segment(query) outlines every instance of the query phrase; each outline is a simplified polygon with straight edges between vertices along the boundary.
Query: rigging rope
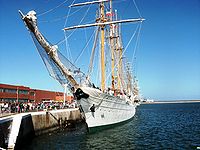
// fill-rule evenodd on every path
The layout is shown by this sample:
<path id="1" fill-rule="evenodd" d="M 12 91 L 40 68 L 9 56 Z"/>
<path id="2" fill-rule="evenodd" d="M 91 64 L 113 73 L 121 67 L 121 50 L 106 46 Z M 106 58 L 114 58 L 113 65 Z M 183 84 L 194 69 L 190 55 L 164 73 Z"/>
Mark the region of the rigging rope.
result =
<path id="1" fill-rule="evenodd" d="M 65 30 L 64 31 L 64 39 L 59 41 L 59 42 L 55 44 L 58 45 L 62 43 L 67 40 L 67 38 Z M 65 21 L 63 29 L 66 25 L 69 17 L 69 16 L 71 9 L 71 7 L 70 7 L 68 12 L 66 16 L 66 20 Z M 75 0 L 71 3 L 72 5 L 75 1 Z M 67 49 L 67 46 L 66 47 Z"/>
<path id="2" fill-rule="evenodd" d="M 58 8 L 68 1 L 69 0 L 66 0 L 64 1 L 60 4 L 55 7 L 44 12 L 37 15 L 38 17 L 46 14 Z"/>
<path id="3" fill-rule="evenodd" d="M 140 35 L 142 24 L 142 22 L 139 27 L 137 36 L 136 41 L 135 47 L 134 50 L 132 57 L 131 65 L 132 64 L 134 64 L 134 59 L 136 62 L 136 54 L 138 47 L 139 43 L 138 45 L 139 41 Z M 134 68 L 135 68 L 135 67 L 134 66 Z"/>
<path id="4" fill-rule="evenodd" d="M 77 58 L 75 59 L 74 63 L 76 63 L 79 59 L 83 53 L 89 43 L 91 39 L 93 34 L 92 34 L 88 42 Z M 66 41 L 67 41 L 68 38 L 72 36 L 72 35 L 76 30 L 77 29 L 73 30 L 70 34 L 71 35 L 66 36 L 66 32 L 64 32 L 65 36 L 65 39 L 59 42 L 60 43 Z M 79 25 L 82 23 L 88 13 L 91 6 L 90 4 L 89 6 L 83 17 L 79 23 Z M 67 16 L 64 26 L 65 27 L 67 23 L 70 11 L 71 11 L 71 6 L 68 12 L 68 16 L 67 14 L 68 18 Z M 71 3 L 73 4 L 75 1 L 75 0 Z"/>
<path id="5" fill-rule="evenodd" d="M 66 34 L 67 35 L 66 31 L 64 32 L 65 36 L 62 40 L 61 40 L 56 43 L 56 45 L 59 45 L 66 41 L 69 37 L 69 35 L 67 38 Z M 85 22 L 88 23 L 92 23 L 94 21 L 89 21 L 91 22 Z M 70 34 L 70 36 L 71 36 L 71 35 Z"/>
<path id="6" fill-rule="evenodd" d="M 94 33 L 95 33 L 95 30 L 94 30 L 89 39 L 85 46 L 82 50 L 78 57 L 75 59 L 74 64 L 78 61 L 81 56 L 87 47 L 92 38 Z"/>
<path id="7" fill-rule="evenodd" d="M 141 18 L 142 18 L 142 16 L 139 10 L 135 1 L 136 0 L 132 0 L 135 6 L 138 13 Z"/>
<path id="8" fill-rule="evenodd" d="M 80 8 L 69 15 L 70 14 L 64 15 L 66 16 L 59 17 L 55 19 L 49 21 L 47 20 L 41 20 L 38 22 L 43 23 L 49 23 L 56 22 L 71 16 L 73 15 L 82 9 L 84 7 L 80 7 Z"/>
<path id="9" fill-rule="evenodd" d="M 70 59 L 72 63 L 73 61 L 73 59 L 71 54 L 70 47 L 68 41 L 66 37 L 66 34 L 64 32 L 65 40 L 66 38 L 65 47 L 68 55 L 69 61 Z"/>
<path id="10" fill-rule="evenodd" d="M 93 67 L 93 63 L 94 59 L 95 51 L 97 44 L 98 36 L 100 28 L 101 27 L 96 27 L 96 30 L 94 42 L 91 55 L 90 60 L 90 64 L 88 70 L 88 76 L 90 76 L 92 72 Z"/>
<path id="11" fill-rule="evenodd" d="M 64 39 L 58 42 L 57 44 L 60 44 L 64 42 L 65 40 L 66 42 L 65 43 L 67 51 L 69 54 L 71 56 L 69 45 L 67 41 L 67 40 L 71 35 L 72 37 L 72 35 L 76 30 L 76 29 L 72 31 L 70 35 L 66 36 L 67 34 L 64 30 Z M 86 16 L 89 10 L 91 5 L 90 5 L 85 13 L 83 17 L 79 23 L 80 25 Z M 71 10 L 71 6 L 68 12 L 67 17 L 65 21 L 64 28 L 66 26 L 68 19 L 68 17 L 71 15 L 69 15 Z M 75 0 L 71 3 L 73 4 L 75 1 Z M 73 60 L 72 57 L 71 58 L 71 60 Z M 76 61 L 78 58 L 74 61 L 76 62 Z"/>
<path id="12" fill-rule="evenodd" d="M 82 19 L 81 20 L 78 25 L 80 25 L 82 23 L 86 16 L 91 6 L 90 4 Z M 77 30 L 77 28 L 73 30 L 70 34 L 70 35 L 67 36 L 67 38 L 71 37 L 73 33 Z M 66 27 L 66 24 L 65 25 Z"/>
<path id="13" fill-rule="evenodd" d="M 136 53 L 138 46 L 140 33 L 142 25 L 141 23 L 139 26 L 139 29 L 137 26 L 138 31 L 137 38 L 136 37 L 136 42 L 133 53 L 132 57 L 131 64 L 133 64 L 136 54 Z"/>
<path id="14" fill-rule="evenodd" d="M 98 57 L 99 62 L 98 63 L 98 70 L 101 70 L 101 61 L 100 57 L 101 55 L 101 51 L 97 51 L 99 52 Z M 100 71 L 97 71 L 97 74 L 96 83 L 100 83 L 101 79 L 99 78 L 101 78 Z M 98 48 L 102 47 L 100 45 L 100 41 L 98 44 Z"/>
<path id="15" fill-rule="evenodd" d="M 64 32 L 64 41 L 63 39 L 60 43 L 65 41 L 65 47 L 69 58 L 71 55 L 70 46 L 69 45 L 66 34 L 65 29 Z M 71 9 L 71 7 L 70 7 L 68 12 L 67 15 L 64 25 L 64 27 L 65 27 L 68 20 Z M 73 62 L 73 58 L 71 57 L 70 61 L 71 59 L 71 62 Z M 70 4 L 74 4 L 75 0 L 72 0 L 74 1 Z"/>
<path id="16" fill-rule="evenodd" d="M 67 12 L 67 17 L 65 21 L 64 27 L 65 27 L 68 20 L 69 14 L 71 10 L 71 8 L 70 6 L 68 13 Z M 73 0 L 73 3 L 72 1 L 71 5 L 74 4 L 75 0 Z"/>

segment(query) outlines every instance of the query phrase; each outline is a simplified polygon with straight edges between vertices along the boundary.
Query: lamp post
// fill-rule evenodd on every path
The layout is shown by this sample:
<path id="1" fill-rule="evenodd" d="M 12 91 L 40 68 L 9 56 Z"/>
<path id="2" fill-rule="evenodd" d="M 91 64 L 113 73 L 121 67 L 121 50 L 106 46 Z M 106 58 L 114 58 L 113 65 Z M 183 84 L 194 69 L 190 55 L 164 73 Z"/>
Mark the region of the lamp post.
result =
<path id="1" fill-rule="evenodd" d="M 63 92 L 64 96 L 63 106 L 65 106 L 66 98 L 67 90 L 67 86 L 68 85 L 64 84 L 64 94 Z"/>
<path id="2" fill-rule="evenodd" d="M 18 93 L 19 89 L 17 86 L 17 101 L 16 101 L 18 104 L 19 100 L 19 94 L 18 96 L 19 92 Z"/>
<path id="3" fill-rule="evenodd" d="M 35 98 L 36 92 L 36 90 L 34 90 L 34 102 L 36 102 Z"/>

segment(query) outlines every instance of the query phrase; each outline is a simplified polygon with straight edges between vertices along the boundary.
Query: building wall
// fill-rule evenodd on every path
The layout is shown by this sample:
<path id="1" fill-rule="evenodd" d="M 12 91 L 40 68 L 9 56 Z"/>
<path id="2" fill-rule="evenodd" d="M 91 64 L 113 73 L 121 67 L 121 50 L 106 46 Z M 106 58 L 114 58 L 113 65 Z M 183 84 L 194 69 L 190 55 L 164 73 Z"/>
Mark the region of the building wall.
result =
<path id="1" fill-rule="evenodd" d="M 34 95 L 36 102 L 47 101 L 54 100 L 52 101 L 56 100 L 56 92 L 49 91 L 39 90 L 35 90 L 35 97 Z"/>
<path id="2" fill-rule="evenodd" d="M 25 102 L 29 100 L 29 92 L 30 88 L 28 87 L 23 86 L 19 86 L 4 84 L 0 84 L 0 101 L 16 101 L 18 100 L 22 102 Z"/>
<path id="3" fill-rule="evenodd" d="M 0 102 L 34 102 L 39 103 L 43 101 L 49 101 L 51 100 L 56 101 L 63 102 L 64 98 L 63 92 L 62 94 L 61 92 L 49 91 L 36 89 L 32 89 L 29 87 L 13 85 L 4 84 L 0 84 Z M 73 97 L 69 96 L 68 97 L 67 95 L 66 100 L 70 102 L 73 100 Z"/>

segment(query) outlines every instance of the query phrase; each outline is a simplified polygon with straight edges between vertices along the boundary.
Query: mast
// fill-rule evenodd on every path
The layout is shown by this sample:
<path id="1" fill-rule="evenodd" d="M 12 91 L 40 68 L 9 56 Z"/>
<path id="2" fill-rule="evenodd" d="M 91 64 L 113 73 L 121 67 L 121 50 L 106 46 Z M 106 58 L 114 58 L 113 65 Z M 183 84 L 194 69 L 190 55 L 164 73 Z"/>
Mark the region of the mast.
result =
<path id="1" fill-rule="evenodd" d="M 137 100 L 139 96 L 139 94 L 138 83 L 137 83 L 138 81 L 135 76 L 134 78 L 134 85 L 133 89 L 134 99 Z"/>
<path id="2" fill-rule="evenodd" d="M 105 33 L 104 31 L 105 25 L 101 25 L 100 28 L 101 26 L 101 90 L 104 91 L 105 89 L 105 49 L 104 45 L 105 37 Z M 104 7 L 104 3 L 102 2 L 100 5 L 100 21 L 104 23 L 105 21 Z"/>
<path id="3" fill-rule="evenodd" d="M 114 69 L 115 64 L 114 57 L 114 40 L 113 42 L 114 35 L 113 31 L 114 27 L 113 24 L 110 24 L 110 41 L 111 55 L 111 87 L 113 91 L 115 88 L 115 84 L 114 86 L 115 83 L 114 78 L 115 74 Z M 112 8 L 112 0 L 110 0 L 110 20 L 112 23 L 113 20 L 112 14 L 113 16 Z"/>
<path id="4" fill-rule="evenodd" d="M 127 62 L 126 70 L 127 72 L 127 91 L 129 95 L 131 95 L 132 89 L 132 80 L 131 71 L 131 67 L 129 63 Z"/>
<path id="5" fill-rule="evenodd" d="M 99 4 L 100 8 L 100 17 L 96 19 L 96 22 L 91 24 L 79 25 L 68 27 L 67 27 L 62 30 L 70 30 L 74 29 L 90 27 L 99 26 L 100 28 L 101 38 L 100 36 L 101 44 L 101 57 L 100 55 L 101 61 L 101 88 L 103 92 L 105 89 L 105 44 L 104 46 L 105 40 L 105 27 L 106 25 L 110 25 L 110 37 L 111 57 L 111 67 L 112 81 L 111 85 L 113 90 L 115 89 L 115 82 L 114 84 L 115 78 L 115 73 L 114 69 L 115 65 L 115 57 L 114 59 L 115 50 L 119 51 L 118 52 L 118 70 L 118 89 L 120 89 L 120 84 L 122 61 L 122 47 L 120 43 L 119 33 L 114 33 L 119 31 L 117 30 L 119 29 L 114 29 L 114 25 L 121 23 L 141 22 L 145 20 L 146 19 L 141 18 L 133 19 L 117 20 L 117 18 L 113 22 L 112 13 L 112 0 L 110 0 L 110 14 L 111 12 L 110 20 L 108 21 L 105 17 L 104 2 L 108 2 L 109 0 L 96 0 L 96 1 L 80 3 L 76 4 L 73 4 L 69 7 L 74 7 L 86 5 L 95 4 Z M 115 41 L 114 39 L 115 37 Z"/>
<path id="6" fill-rule="evenodd" d="M 121 80 L 121 77 L 122 77 L 122 49 L 121 46 L 118 48 L 118 53 L 120 54 L 118 56 L 119 56 L 119 60 L 118 59 L 119 63 L 118 63 L 118 89 L 120 89 L 121 86 L 121 82 L 122 80 Z M 118 39 L 119 40 L 119 39 Z M 119 41 L 118 42 L 119 42 Z"/>
<path id="7" fill-rule="evenodd" d="M 122 68 L 122 58 L 123 60 L 122 54 L 122 50 L 123 50 L 120 37 L 119 35 L 118 38 L 119 42 L 118 40 L 119 44 L 119 47 L 120 45 L 119 50 L 119 77 L 120 83 L 119 81 L 121 87 L 122 86 L 123 86 L 122 80 L 123 82 Z M 122 84 L 122 85 L 121 86 L 121 84 Z"/>
<path id="8" fill-rule="evenodd" d="M 119 27 L 117 24 L 116 29 L 116 49 L 118 53 L 118 58 L 116 59 L 118 59 L 117 63 L 118 61 L 117 72 L 117 87 L 119 91 L 121 86 L 121 85 L 120 81 L 121 83 L 121 74 L 122 60 L 122 49 L 120 41 L 120 39 L 119 35 L 120 37 L 119 32 Z M 117 15 L 117 10 L 116 13 L 116 20 L 118 20 Z"/>

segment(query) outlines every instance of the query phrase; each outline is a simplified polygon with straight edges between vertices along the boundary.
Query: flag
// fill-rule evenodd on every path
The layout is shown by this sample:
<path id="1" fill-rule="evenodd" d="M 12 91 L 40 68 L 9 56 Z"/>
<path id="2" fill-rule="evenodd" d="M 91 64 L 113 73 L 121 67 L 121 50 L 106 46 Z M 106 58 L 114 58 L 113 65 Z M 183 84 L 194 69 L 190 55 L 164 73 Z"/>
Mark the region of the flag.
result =
<path id="1" fill-rule="evenodd" d="M 106 11 L 106 16 L 111 17 L 109 16 L 114 16 L 114 13 L 109 11 L 107 13 Z"/>

